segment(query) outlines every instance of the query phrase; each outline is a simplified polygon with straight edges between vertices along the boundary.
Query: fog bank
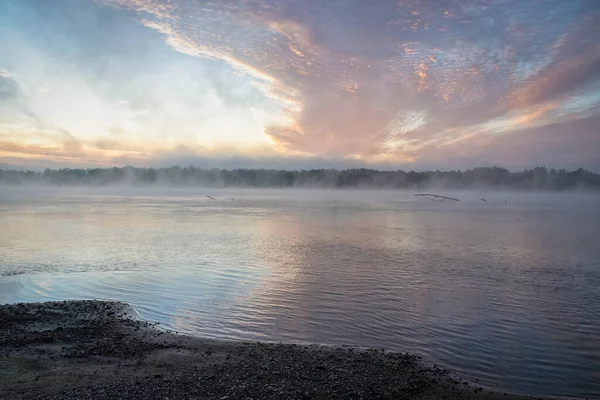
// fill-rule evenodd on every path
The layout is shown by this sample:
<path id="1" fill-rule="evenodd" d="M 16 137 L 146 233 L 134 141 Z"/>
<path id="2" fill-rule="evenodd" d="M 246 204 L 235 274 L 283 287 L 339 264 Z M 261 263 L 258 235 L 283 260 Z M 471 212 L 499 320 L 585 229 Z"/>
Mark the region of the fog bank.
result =
<path id="1" fill-rule="evenodd" d="M 92 186 L 175 186 L 179 187 L 236 188 L 335 188 L 444 190 L 483 189 L 539 191 L 558 191 L 578 189 L 600 191 L 600 174 L 582 169 L 572 171 L 551 169 L 540 167 L 514 172 L 498 167 L 485 167 L 466 170 L 436 171 L 383 171 L 368 169 L 349 169 L 345 170 L 329 169 L 295 170 L 251 169 L 202 169 L 193 167 L 143 168 L 127 166 L 122 168 L 66 169 L 47 169 L 41 172 L 34 171 L 0 170 L 0 184 L 15 185 Z"/>

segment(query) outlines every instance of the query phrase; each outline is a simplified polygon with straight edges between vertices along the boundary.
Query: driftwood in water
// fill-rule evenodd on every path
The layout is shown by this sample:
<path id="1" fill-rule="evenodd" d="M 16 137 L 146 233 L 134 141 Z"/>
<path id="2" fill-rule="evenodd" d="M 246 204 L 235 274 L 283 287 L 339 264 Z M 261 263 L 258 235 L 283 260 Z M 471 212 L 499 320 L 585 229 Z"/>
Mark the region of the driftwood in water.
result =
<path id="1" fill-rule="evenodd" d="M 210 199 L 213 199 L 214 201 L 215 198 L 211 196 L 204 196 Z"/>
<path id="2" fill-rule="evenodd" d="M 487 202 L 487 200 L 483 198 L 480 198 L 482 201 Z"/>
<path id="3" fill-rule="evenodd" d="M 460 201 L 460 200 L 455 198 L 444 196 L 432 194 L 426 193 L 417 193 L 419 194 L 415 194 L 415 196 L 430 196 L 435 198 L 446 199 L 444 200 Z"/>

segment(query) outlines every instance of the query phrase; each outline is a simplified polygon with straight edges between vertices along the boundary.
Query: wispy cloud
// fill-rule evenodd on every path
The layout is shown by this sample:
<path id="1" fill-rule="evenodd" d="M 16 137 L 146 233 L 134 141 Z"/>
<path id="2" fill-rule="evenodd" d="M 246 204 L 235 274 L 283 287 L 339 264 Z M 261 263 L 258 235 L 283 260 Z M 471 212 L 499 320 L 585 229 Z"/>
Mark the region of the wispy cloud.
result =
<path id="1" fill-rule="evenodd" d="M 8 79 L 12 78 L 16 77 L 7 70 L 2 68 L 1 68 L 0 69 L 0 78 Z"/>
<path id="2" fill-rule="evenodd" d="M 443 128 L 464 128 L 476 126 L 485 121 L 523 113 L 517 120 L 536 117 L 527 110 L 596 78 L 598 73 L 598 43 L 573 46 L 596 25 L 597 13 L 588 18 L 577 13 L 575 8 L 558 5 L 565 14 L 556 13 L 541 25 L 534 5 L 476 5 L 469 1 L 461 1 L 443 8 L 428 2 L 382 2 L 374 6 L 364 5 L 360 10 L 344 9 L 342 4 L 307 2 L 304 10 L 293 1 L 275 3 L 256 1 L 241 4 L 225 1 L 205 7 L 192 7 L 188 3 L 120 0 L 116 5 L 152 15 L 154 19 L 143 18 L 144 24 L 163 33 L 167 42 L 177 50 L 194 56 L 218 59 L 257 79 L 259 87 L 274 98 L 296 104 L 290 111 L 291 124 L 268 127 L 266 131 L 281 148 L 315 154 L 338 154 L 401 151 L 402 146 L 389 146 L 391 135 L 397 143 L 408 131 L 416 131 L 425 144 Z M 419 124 L 407 123 L 399 130 L 398 125 L 407 111 L 420 115 Z M 568 49 L 575 52 L 568 58 L 561 57 Z M 329 26 L 318 24 L 322 18 L 328 19 Z M 373 30 L 364 29 L 371 24 Z"/>

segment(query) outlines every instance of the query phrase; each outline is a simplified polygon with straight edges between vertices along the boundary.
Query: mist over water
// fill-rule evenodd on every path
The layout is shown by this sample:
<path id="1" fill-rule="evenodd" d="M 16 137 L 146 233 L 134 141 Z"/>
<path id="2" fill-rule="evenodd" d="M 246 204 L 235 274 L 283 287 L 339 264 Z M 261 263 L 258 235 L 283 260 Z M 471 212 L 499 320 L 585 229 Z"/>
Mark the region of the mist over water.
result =
<path id="1" fill-rule="evenodd" d="M 142 317 L 187 334 L 217 338 L 361 345 L 416 352 L 480 384 L 523 393 L 597 397 L 600 393 L 600 214 L 598 195 L 575 193 L 551 194 L 486 191 L 433 191 L 462 201 L 434 201 L 414 196 L 415 191 L 198 189 L 158 187 L 55 188 L 35 187 L 0 187 L 0 303 L 91 298 L 126 301 L 134 305 Z"/>
<path id="2" fill-rule="evenodd" d="M 207 169 L 175 166 L 163 168 L 143 168 L 127 166 L 122 168 L 62 169 L 46 169 L 42 171 L 4 170 L 0 169 L 0 184 L 35 186 L 39 187 L 48 185 L 73 187 L 90 186 L 146 187 L 207 188 L 293 188 L 314 189 L 355 188 L 376 190 L 391 189 L 417 189 L 468 190 L 571 191 L 600 191 L 600 174 L 580 168 L 576 170 L 570 170 L 539 167 L 512 172 L 502 167 L 480 167 L 466 170 L 428 171 L 379 170 L 358 168 L 340 170 L 334 169 L 287 170 L 267 169 Z"/>

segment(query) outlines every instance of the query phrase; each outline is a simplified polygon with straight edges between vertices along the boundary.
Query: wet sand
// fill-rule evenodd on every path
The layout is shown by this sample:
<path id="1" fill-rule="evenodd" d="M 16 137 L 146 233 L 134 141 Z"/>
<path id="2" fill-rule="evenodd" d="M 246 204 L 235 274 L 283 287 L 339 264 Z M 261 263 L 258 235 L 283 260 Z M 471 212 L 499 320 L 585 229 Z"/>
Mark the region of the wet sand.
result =
<path id="1" fill-rule="evenodd" d="M 418 356 L 375 349 L 220 341 L 178 335 L 157 329 L 151 324 L 135 319 L 130 307 L 123 303 L 92 301 L 70 301 L 0 306 L 0 398 L 5 399 L 317 399 L 517 399 L 534 398 L 491 392 L 468 384 L 451 376 L 449 371 L 426 365 Z"/>

